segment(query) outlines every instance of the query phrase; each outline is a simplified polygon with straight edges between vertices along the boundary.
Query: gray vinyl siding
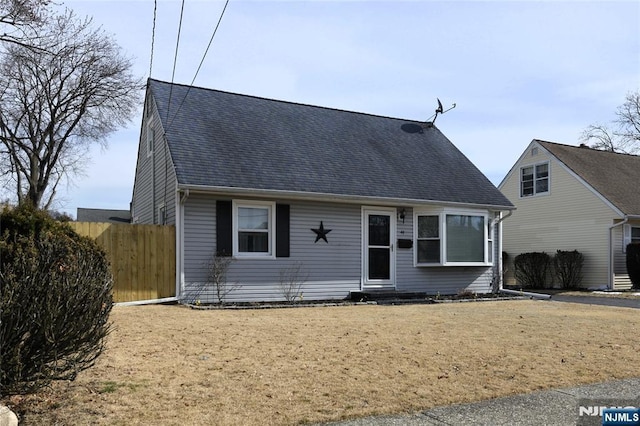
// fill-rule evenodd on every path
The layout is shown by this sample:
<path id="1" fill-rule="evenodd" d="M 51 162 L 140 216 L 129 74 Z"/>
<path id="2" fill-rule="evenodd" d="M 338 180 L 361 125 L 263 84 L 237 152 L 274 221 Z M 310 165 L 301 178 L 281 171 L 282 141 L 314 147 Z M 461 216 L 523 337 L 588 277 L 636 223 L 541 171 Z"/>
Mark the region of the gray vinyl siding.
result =
<path id="1" fill-rule="evenodd" d="M 305 300 L 334 299 L 348 297 L 350 291 L 360 290 L 361 252 L 360 206 L 320 203 L 295 203 L 277 199 L 277 203 L 290 204 L 290 257 L 270 259 L 234 259 L 229 267 L 227 282 L 240 286 L 227 297 L 226 301 L 268 301 L 285 299 L 280 289 L 280 272 L 298 263 L 302 265 L 302 274 L 307 277 L 301 290 Z M 205 303 L 217 301 L 212 287 L 204 288 L 207 277 L 207 264 L 216 247 L 216 198 L 193 194 L 186 200 L 184 223 L 185 280 L 184 297 L 188 299 L 196 298 Z M 328 244 L 322 240 L 315 242 L 315 233 L 310 229 L 319 227 L 321 221 L 331 232 L 327 234 Z"/>
<path id="2" fill-rule="evenodd" d="M 414 255 L 415 241 L 412 249 L 404 249 L 398 248 L 396 254 L 397 270 L 396 275 L 397 279 L 396 290 L 404 292 L 425 292 L 431 294 L 456 294 L 462 291 L 467 290 L 477 293 L 486 293 L 491 292 L 491 285 L 493 274 L 493 267 L 471 267 L 453 266 L 431 267 L 414 267 Z M 412 209 L 407 209 L 405 223 L 398 221 L 398 238 L 409 238 L 413 240 L 413 213 Z M 497 229 L 494 233 L 494 260 L 497 253 Z"/>
<path id="3" fill-rule="evenodd" d="M 147 108 L 151 108 L 149 115 L 145 109 L 142 121 L 135 178 L 132 201 L 132 211 L 134 223 L 154 224 L 161 224 L 158 215 L 158 208 L 164 204 L 166 213 L 166 224 L 174 225 L 175 219 L 176 174 L 169 153 L 168 147 L 163 136 L 163 130 L 153 102 L 147 102 Z M 148 134 L 150 127 L 154 129 L 153 153 L 149 155 L 148 144 Z"/>
<path id="4" fill-rule="evenodd" d="M 284 299 L 279 284 L 281 271 L 295 264 L 301 264 L 306 280 L 301 289 L 304 300 L 341 299 L 348 297 L 350 292 L 360 290 L 362 267 L 362 206 L 347 204 L 274 200 L 278 203 L 290 205 L 290 257 L 270 259 L 233 259 L 228 272 L 227 283 L 239 286 L 225 298 L 227 302 L 272 301 Z M 188 302 L 199 300 L 203 303 L 217 302 L 213 287 L 205 285 L 207 278 L 207 264 L 216 247 L 216 198 L 204 195 L 190 195 L 184 206 L 184 266 L 185 286 L 181 296 Z M 491 291 L 492 267 L 413 267 L 413 249 L 396 249 L 396 290 L 401 291 L 416 291 L 434 294 L 455 294 L 465 289 L 482 294 Z M 406 208 L 405 221 L 397 220 L 397 238 L 413 239 L 413 213 L 411 208 Z M 322 240 L 315 242 L 316 235 L 310 229 L 319 227 L 320 221 L 331 231 L 327 236 L 329 244 Z M 493 247 L 498 246 L 497 228 Z"/>

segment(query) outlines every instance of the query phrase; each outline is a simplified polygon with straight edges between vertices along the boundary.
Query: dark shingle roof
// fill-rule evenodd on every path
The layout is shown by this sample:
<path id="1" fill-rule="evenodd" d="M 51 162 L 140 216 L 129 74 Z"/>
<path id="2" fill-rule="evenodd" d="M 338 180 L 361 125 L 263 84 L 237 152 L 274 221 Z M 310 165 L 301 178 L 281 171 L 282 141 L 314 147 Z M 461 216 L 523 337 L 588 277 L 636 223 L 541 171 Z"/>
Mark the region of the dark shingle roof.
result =
<path id="1" fill-rule="evenodd" d="M 640 215 L 640 164 L 640 156 L 602 151 L 588 148 L 565 145 L 550 142 L 535 140 L 585 181 L 605 198 L 625 214 L 630 215 Z"/>
<path id="2" fill-rule="evenodd" d="M 98 209 L 82 208 L 77 208 L 77 214 L 76 221 L 81 222 L 92 222 L 115 223 L 131 223 L 131 215 L 129 210 Z"/>
<path id="3" fill-rule="evenodd" d="M 148 81 L 162 121 L 179 184 L 324 194 L 418 200 L 427 200 L 512 207 L 512 205 L 476 167 L 435 127 L 424 128 L 417 122 L 255 97 L 201 88 L 178 85 L 152 80 Z M 171 95 L 170 113 L 166 108 Z"/>

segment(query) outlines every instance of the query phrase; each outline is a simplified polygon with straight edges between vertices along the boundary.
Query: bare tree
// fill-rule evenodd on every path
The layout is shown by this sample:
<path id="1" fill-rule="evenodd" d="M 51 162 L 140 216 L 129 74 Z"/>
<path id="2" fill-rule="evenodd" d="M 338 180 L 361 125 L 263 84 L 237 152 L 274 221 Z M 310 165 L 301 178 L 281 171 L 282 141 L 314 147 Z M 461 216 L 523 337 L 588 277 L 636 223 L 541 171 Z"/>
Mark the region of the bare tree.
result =
<path id="1" fill-rule="evenodd" d="M 616 114 L 616 118 L 612 123 L 613 128 L 609 126 L 601 124 L 590 125 L 583 131 L 581 139 L 586 142 L 591 144 L 592 148 L 614 152 L 631 153 L 636 153 L 640 152 L 640 92 L 636 91 L 627 93 L 624 103 L 617 108 Z"/>
<path id="2" fill-rule="evenodd" d="M 106 137 L 129 121 L 140 98 L 142 81 L 133 77 L 131 70 L 131 61 L 123 55 L 119 46 L 99 28 L 93 28 L 91 18 L 80 19 L 68 10 L 63 14 L 52 18 L 42 27 L 28 32 L 37 43 L 36 48 L 15 44 L 9 45 L 0 63 L 0 176 L 7 187 L 13 187 L 19 203 L 27 201 L 38 207 L 48 208 L 55 197 L 57 187 L 62 180 L 71 178 L 83 170 L 91 143 L 106 145 Z"/>
<path id="3" fill-rule="evenodd" d="M 0 41 L 21 45 L 26 47 L 32 45 L 34 34 L 32 31 L 36 26 L 41 26 L 49 15 L 48 7 L 52 1 L 48 0 L 2 0 L 0 3 Z"/>

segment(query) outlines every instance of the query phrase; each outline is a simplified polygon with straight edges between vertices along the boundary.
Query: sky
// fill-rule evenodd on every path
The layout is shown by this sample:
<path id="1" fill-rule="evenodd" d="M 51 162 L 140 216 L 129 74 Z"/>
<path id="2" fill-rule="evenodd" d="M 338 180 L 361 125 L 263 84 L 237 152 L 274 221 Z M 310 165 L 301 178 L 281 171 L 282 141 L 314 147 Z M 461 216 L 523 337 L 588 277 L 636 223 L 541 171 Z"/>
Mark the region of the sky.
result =
<path id="1" fill-rule="evenodd" d="M 436 119 L 437 127 L 497 186 L 533 138 L 575 145 L 580 144 L 580 134 L 590 124 L 611 122 L 628 92 L 640 89 L 640 2 L 634 1 L 328 1 L 231 0 L 193 85 L 231 92 L 424 122 L 433 116 L 439 98 L 446 109 L 457 106 Z M 151 55 L 154 0 L 61 0 L 59 8 L 68 7 L 81 16 L 89 16 L 115 39 L 132 61 L 135 76 L 191 84 L 226 2 L 219 0 L 185 0 L 177 54 L 176 49 L 181 0 L 157 0 L 153 56 Z M 131 200 L 142 116 L 142 102 L 128 126 L 110 135 L 107 149 L 93 148 L 85 173 L 60 190 L 55 207 L 75 217 L 77 207 L 115 209 L 128 209 Z"/>

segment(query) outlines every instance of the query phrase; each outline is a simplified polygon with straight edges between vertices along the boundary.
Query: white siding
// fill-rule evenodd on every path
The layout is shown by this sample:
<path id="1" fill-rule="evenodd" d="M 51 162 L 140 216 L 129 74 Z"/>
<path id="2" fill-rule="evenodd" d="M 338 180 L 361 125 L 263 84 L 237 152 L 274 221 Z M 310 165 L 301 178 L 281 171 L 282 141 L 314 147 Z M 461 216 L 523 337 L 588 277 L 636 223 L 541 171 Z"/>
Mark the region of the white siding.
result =
<path id="1" fill-rule="evenodd" d="M 517 207 L 512 216 L 503 222 L 503 249 L 509 256 L 507 283 L 514 284 L 513 271 L 513 260 L 519 254 L 527 252 L 542 251 L 552 255 L 558 250 L 577 250 L 583 254 L 585 259 L 582 287 L 599 287 L 606 286 L 608 282 L 609 248 L 609 226 L 613 225 L 616 214 L 607 204 L 565 169 L 562 164 L 540 147 L 536 156 L 531 155 L 532 143 L 499 188 Z M 520 167 L 537 163 L 549 160 L 550 167 L 549 184 L 549 194 L 526 197 L 520 197 Z"/>

